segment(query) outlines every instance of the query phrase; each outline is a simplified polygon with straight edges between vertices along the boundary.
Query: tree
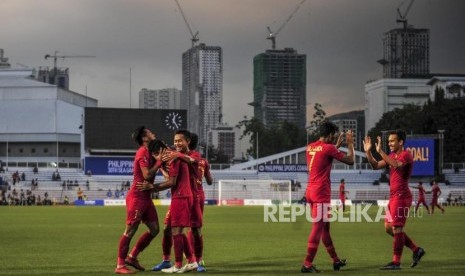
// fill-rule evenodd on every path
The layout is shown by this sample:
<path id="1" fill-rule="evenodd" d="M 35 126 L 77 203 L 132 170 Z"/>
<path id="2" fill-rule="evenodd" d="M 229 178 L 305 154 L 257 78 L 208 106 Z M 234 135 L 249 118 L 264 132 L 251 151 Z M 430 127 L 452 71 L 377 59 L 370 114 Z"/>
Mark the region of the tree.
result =
<path id="1" fill-rule="evenodd" d="M 246 137 L 249 137 L 249 141 L 251 145 L 246 154 L 256 159 L 257 155 L 257 138 L 258 140 L 258 157 L 261 157 L 270 155 L 284 151 L 294 149 L 304 145 L 306 140 L 306 134 L 305 129 L 300 128 L 295 124 L 284 121 L 277 127 L 268 128 L 264 126 L 265 125 L 253 116 L 251 119 L 245 118 L 237 124 L 236 127 L 243 130 L 240 140 Z"/>
<path id="2" fill-rule="evenodd" d="M 256 147 L 257 143 L 257 139 L 263 140 L 265 133 L 266 129 L 262 122 L 254 117 L 248 120 L 247 116 L 244 116 L 244 119 L 237 124 L 235 128 L 244 128 L 243 132 L 239 139 L 241 140 L 248 136 L 250 137 L 249 140 L 251 147 L 246 151 L 247 155 L 255 157 L 257 155 L 257 151 Z M 258 141 L 259 143 L 262 141 Z"/>
<path id="3" fill-rule="evenodd" d="M 444 141 L 444 162 L 463 162 L 465 155 L 465 123 L 463 112 L 465 108 L 465 98 L 444 99 L 444 90 L 440 88 L 436 88 L 435 93 L 435 102 L 428 101 L 424 106 L 407 105 L 402 108 L 398 108 L 384 114 L 378 123 L 368 133 L 373 140 L 385 130 L 402 129 L 406 130 L 407 134 L 437 134 L 439 129 L 445 130 Z"/>
<path id="4" fill-rule="evenodd" d="M 222 164 L 229 163 L 231 162 L 231 158 L 230 158 L 222 151 L 212 145 L 208 145 L 208 159 L 209 163 L 214 164 Z"/>
<path id="5" fill-rule="evenodd" d="M 322 122 L 326 121 L 326 113 L 323 109 L 321 104 L 317 103 L 315 103 L 314 108 L 313 120 L 312 121 L 311 120 L 307 129 L 309 135 L 310 141 L 311 141 L 315 140 L 319 138 L 318 129 Z"/>

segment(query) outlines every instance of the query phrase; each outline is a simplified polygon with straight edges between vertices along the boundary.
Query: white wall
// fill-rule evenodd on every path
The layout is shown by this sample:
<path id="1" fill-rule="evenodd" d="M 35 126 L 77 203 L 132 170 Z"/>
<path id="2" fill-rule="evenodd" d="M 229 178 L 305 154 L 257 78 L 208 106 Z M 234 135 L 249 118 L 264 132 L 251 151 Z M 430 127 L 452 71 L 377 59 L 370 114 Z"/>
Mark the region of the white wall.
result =
<path id="1" fill-rule="evenodd" d="M 365 84 L 365 130 L 368 132 L 381 118 L 383 114 L 396 108 L 401 108 L 407 104 L 423 105 L 428 100 L 430 92 L 430 87 L 427 83 L 430 79 L 382 79 Z"/>

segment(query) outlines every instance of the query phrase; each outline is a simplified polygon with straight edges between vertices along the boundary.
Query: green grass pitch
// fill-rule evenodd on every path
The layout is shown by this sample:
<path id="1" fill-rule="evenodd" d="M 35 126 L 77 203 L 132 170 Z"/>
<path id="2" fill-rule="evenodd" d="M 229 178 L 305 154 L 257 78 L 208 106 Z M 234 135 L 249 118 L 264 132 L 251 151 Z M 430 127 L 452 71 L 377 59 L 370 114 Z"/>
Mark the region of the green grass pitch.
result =
<path id="1" fill-rule="evenodd" d="M 0 207 L 0 275 L 113 275 L 116 260 L 118 241 L 124 229 L 125 207 L 38 207 Z M 410 249 L 404 248 L 401 271 L 380 271 L 378 268 L 391 260 L 392 248 L 392 238 L 383 232 L 383 222 L 373 223 L 331 223 L 331 231 L 338 254 L 343 258 L 347 258 L 348 265 L 338 272 L 332 270 L 331 262 L 325 249 L 321 243 L 314 264 L 326 274 L 337 275 L 386 275 L 390 274 L 427 275 L 463 275 L 465 270 L 465 207 L 446 207 L 446 214 L 426 215 L 422 218 L 410 218 L 407 223 L 406 230 L 410 237 L 426 250 L 426 255 L 415 269 L 409 267 L 412 255 Z M 264 207 L 228 207 L 206 206 L 205 211 L 204 237 L 205 243 L 204 257 L 209 275 L 279 275 L 300 274 L 300 267 L 305 256 L 307 240 L 311 225 L 302 216 L 295 223 L 264 223 Z M 161 260 L 161 240 L 159 235 L 139 257 L 141 264 L 148 268 Z M 131 244 L 132 248 L 136 238 L 147 228 L 142 224 Z M 157 207 L 161 222 L 167 207 Z M 147 271 L 137 273 L 144 275 L 165 273 Z M 370 210 L 371 215 L 377 210 Z"/>

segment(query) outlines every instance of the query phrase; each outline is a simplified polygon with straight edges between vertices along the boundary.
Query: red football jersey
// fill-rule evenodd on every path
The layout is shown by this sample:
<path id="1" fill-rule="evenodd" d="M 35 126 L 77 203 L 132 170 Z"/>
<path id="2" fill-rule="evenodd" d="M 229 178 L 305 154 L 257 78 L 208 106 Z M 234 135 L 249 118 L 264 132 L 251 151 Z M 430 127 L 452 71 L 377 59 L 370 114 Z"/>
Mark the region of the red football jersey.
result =
<path id="1" fill-rule="evenodd" d="M 341 198 L 345 198 L 345 184 L 343 183 L 341 183 L 339 189 L 339 197 Z"/>
<path id="2" fill-rule="evenodd" d="M 151 191 L 147 190 L 148 191 L 139 191 L 136 187 L 136 183 L 141 183 L 145 180 L 142 173 L 142 168 L 151 168 L 154 164 L 154 160 L 151 155 L 149 151 L 146 147 L 142 146 L 137 150 L 134 160 L 133 167 L 133 183 L 130 189 L 129 193 L 139 198 L 144 198 L 151 199 Z M 153 183 L 155 176 L 148 180 L 149 182 Z"/>
<path id="3" fill-rule="evenodd" d="M 198 189 L 197 181 L 201 176 L 200 177 L 200 172 L 198 166 L 200 159 L 201 161 L 201 156 L 199 152 L 194 150 L 190 150 L 192 151 L 189 151 L 188 156 L 194 159 L 195 161 L 193 164 L 189 165 L 189 169 L 191 185 L 191 189 L 194 196 L 198 195 Z"/>
<path id="4" fill-rule="evenodd" d="M 399 154 L 392 152 L 388 155 L 393 159 L 402 162 L 403 166 L 396 168 L 390 166 L 390 198 L 407 198 L 412 197 L 412 195 L 408 185 L 408 182 L 412 172 L 413 166 L 413 158 L 411 154 L 408 150 L 404 150 Z"/>
<path id="5" fill-rule="evenodd" d="M 418 188 L 419 196 L 420 199 L 425 197 L 425 190 L 422 186 Z"/>
<path id="6" fill-rule="evenodd" d="M 169 173 L 169 177 L 176 177 L 176 181 L 175 185 L 171 187 L 172 198 L 180 198 L 191 197 L 193 196 L 191 188 L 189 169 L 189 167 L 187 163 L 179 159 L 174 159 L 170 164 Z"/>
<path id="7" fill-rule="evenodd" d="M 440 190 L 441 191 L 438 185 L 434 184 L 436 185 L 433 185 L 432 190 L 432 197 L 437 199 L 439 195 Z"/>
<path id="8" fill-rule="evenodd" d="M 202 158 L 199 162 L 198 167 L 199 173 L 199 177 L 197 180 L 198 191 L 203 191 L 203 187 L 202 185 L 203 179 L 205 176 L 210 174 L 210 167 L 208 162 L 206 159 Z"/>
<path id="9" fill-rule="evenodd" d="M 306 191 L 306 195 L 313 203 L 329 203 L 331 199 L 331 188 L 330 175 L 333 159 L 340 160 L 346 155 L 337 149 L 333 144 L 318 141 L 308 145 L 306 151 L 308 171 L 308 183 Z"/>

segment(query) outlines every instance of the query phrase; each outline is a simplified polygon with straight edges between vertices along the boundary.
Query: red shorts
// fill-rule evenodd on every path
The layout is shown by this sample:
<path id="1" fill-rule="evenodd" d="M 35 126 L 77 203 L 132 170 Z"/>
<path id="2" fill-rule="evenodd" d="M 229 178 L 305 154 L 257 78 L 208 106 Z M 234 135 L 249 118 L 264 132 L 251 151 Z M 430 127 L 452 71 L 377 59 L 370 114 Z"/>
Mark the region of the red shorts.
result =
<path id="1" fill-rule="evenodd" d="M 418 200 L 417 204 L 423 203 L 421 204 L 427 205 L 426 199 L 424 197 L 420 197 Z"/>
<path id="2" fill-rule="evenodd" d="M 341 198 L 339 198 L 342 204 L 346 203 L 345 202 L 345 197 L 341 196 L 339 197 Z"/>
<path id="3" fill-rule="evenodd" d="M 438 205 L 438 198 L 434 198 L 433 196 L 432 201 L 432 203 L 430 204 L 434 205 Z"/>
<path id="4" fill-rule="evenodd" d="M 166 225 L 170 225 L 172 227 L 191 227 L 191 213 L 193 202 L 193 197 L 187 197 L 185 198 L 172 198 L 170 207 L 167 217 L 169 213 L 169 223 Z"/>
<path id="5" fill-rule="evenodd" d="M 129 225 L 140 223 L 141 221 L 145 223 L 154 222 L 158 222 L 158 217 L 157 212 L 152 200 L 146 199 L 141 199 L 128 196 L 126 199 L 126 207 L 127 207 L 126 211 L 127 215 L 126 220 L 126 224 Z"/>
<path id="6" fill-rule="evenodd" d="M 331 214 L 330 215 L 331 204 L 329 203 L 310 203 L 312 221 L 313 223 L 323 221 L 329 221 L 326 219 L 330 218 Z"/>
<path id="7" fill-rule="evenodd" d="M 395 198 L 397 199 L 390 199 L 388 203 L 388 212 L 386 212 L 385 222 L 393 224 L 391 225 L 393 226 L 404 227 L 408 216 L 409 216 L 409 209 L 412 203 L 412 198 L 399 199 Z"/>

